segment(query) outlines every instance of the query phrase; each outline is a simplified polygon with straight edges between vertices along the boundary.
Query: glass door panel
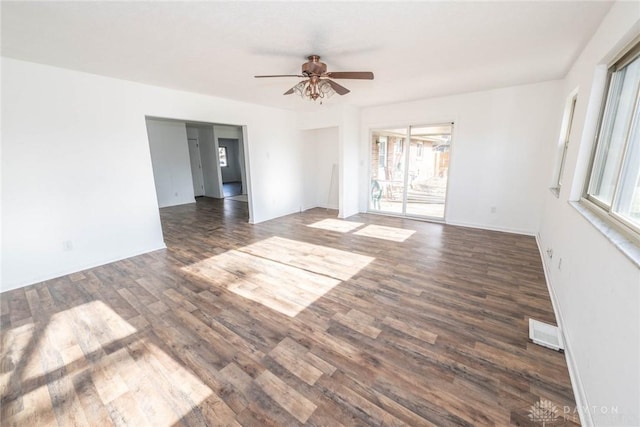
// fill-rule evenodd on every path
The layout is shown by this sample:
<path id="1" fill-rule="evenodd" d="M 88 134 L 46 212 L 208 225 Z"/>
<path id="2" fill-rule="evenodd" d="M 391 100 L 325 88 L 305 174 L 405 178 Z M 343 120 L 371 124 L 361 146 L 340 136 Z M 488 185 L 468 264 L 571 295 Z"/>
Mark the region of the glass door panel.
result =
<path id="1" fill-rule="evenodd" d="M 404 214 L 404 202 L 406 194 L 405 188 L 406 178 L 406 150 L 408 138 L 408 129 L 384 129 L 371 131 L 371 175 L 369 205 L 369 210 L 400 214 Z"/>
<path id="2" fill-rule="evenodd" d="M 443 125 L 412 127 L 410 129 L 411 135 L 408 156 L 408 178 L 405 214 L 413 216 L 422 216 L 442 219 L 444 216 L 448 175 L 452 126 L 451 124 Z"/>
<path id="3" fill-rule="evenodd" d="M 411 126 L 404 128 L 371 130 L 371 175 L 369 199 L 369 210 L 400 215 L 444 219 L 452 132 L 453 124 L 441 124 L 443 125 Z"/>

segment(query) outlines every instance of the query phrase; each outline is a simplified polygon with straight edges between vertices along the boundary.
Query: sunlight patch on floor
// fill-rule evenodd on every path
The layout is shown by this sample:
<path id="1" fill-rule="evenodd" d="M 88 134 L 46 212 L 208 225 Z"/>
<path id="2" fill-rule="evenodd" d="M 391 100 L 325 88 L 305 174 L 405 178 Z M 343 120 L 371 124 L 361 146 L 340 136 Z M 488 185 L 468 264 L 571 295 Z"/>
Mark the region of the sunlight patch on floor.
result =
<path id="1" fill-rule="evenodd" d="M 280 237 L 274 236 L 239 249 L 247 253 L 312 272 L 335 278 L 343 281 L 349 279 L 376 258 L 329 247 Z"/>
<path id="2" fill-rule="evenodd" d="M 290 317 L 294 317 L 341 282 L 340 280 L 235 250 L 232 250 L 183 268 L 191 273 L 221 286 L 238 295 L 263 305 Z"/>
<path id="3" fill-rule="evenodd" d="M 33 323 L 29 323 L 16 327 L 2 330 L 2 339 L 0 355 L 0 360 L 2 360 L 2 369 L 0 369 L 0 391 L 4 388 L 9 375 L 15 364 L 22 359 L 33 337 L 35 326 Z"/>
<path id="4" fill-rule="evenodd" d="M 348 279 L 372 262 L 375 258 L 275 236 L 244 247 L 238 250 L 231 250 L 184 267 L 182 269 L 217 286 L 225 288 L 238 295 L 256 302 L 290 317 L 294 317 L 343 281 Z"/>
<path id="5" fill-rule="evenodd" d="M 58 416 L 63 421 L 72 419 L 81 425 L 101 425 L 112 421 L 108 416 L 115 417 L 126 425 L 146 425 L 171 426 L 176 424 L 199 404 L 213 395 L 212 390 L 161 349 L 143 337 L 136 337 L 137 330 L 102 301 L 96 300 L 53 314 L 40 334 L 33 331 L 37 324 L 32 323 L 2 331 L 2 359 L 4 367 L 0 381 L 0 389 L 17 399 L 7 399 L 8 406 L 19 404 L 4 421 L 9 425 L 46 425 L 58 422 L 50 401 L 58 402 Z M 82 402 L 85 393 L 95 393 L 104 404 L 109 406 L 109 413 L 88 411 Z M 19 387 L 17 391 L 11 389 L 12 385 Z M 98 419 L 100 415 L 108 419 Z"/>
<path id="6" fill-rule="evenodd" d="M 22 379 L 32 379 L 65 367 L 65 372 L 85 368 L 88 363 L 85 358 L 86 354 L 101 353 L 103 347 L 137 332 L 138 331 L 123 319 L 102 301 L 96 300 L 53 314 L 48 320 L 43 332 L 36 337 L 34 342 L 16 341 L 12 342 L 12 349 L 15 353 L 10 356 L 16 364 L 24 357 L 29 357 L 28 362 L 24 365 Z M 24 353 L 27 345 L 31 347 L 30 354 Z"/>
<path id="7" fill-rule="evenodd" d="M 416 232 L 415 230 L 404 229 L 400 228 L 376 225 L 369 225 L 353 233 L 356 235 L 375 238 L 398 242 L 403 242 Z"/>
<path id="8" fill-rule="evenodd" d="M 312 224 L 306 225 L 309 227 L 321 229 L 343 233 L 349 232 L 363 225 L 365 223 L 354 222 L 335 219 L 329 219 L 325 219 Z"/>

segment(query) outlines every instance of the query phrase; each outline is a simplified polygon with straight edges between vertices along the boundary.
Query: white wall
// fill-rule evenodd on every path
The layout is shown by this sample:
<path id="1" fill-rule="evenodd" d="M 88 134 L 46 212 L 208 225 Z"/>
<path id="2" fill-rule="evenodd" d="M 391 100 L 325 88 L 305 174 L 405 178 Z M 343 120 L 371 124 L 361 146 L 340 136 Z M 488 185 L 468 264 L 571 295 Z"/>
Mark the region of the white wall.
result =
<path id="1" fill-rule="evenodd" d="M 564 185 L 557 199 L 549 191 L 544 194 L 544 209 L 539 237 L 541 249 L 553 249 L 553 258 L 545 257 L 549 280 L 559 313 L 568 347 L 567 354 L 571 366 L 578 396 L 590 408 L 617 408 L 617 414 L 603 414 L 601 409 L 585 411 L 584 425 L 640 425 L 640 269 L 630 261 L 567 202 L 580 197 L 593 144 L 602 97 L 607 64 L 622 47 L 640 32 L 640 7 L 637 2 L 615 4 L 592 39 L 571 69 L 560 91 L 561 104 L 574 89 L 578 87 L 578 97 L 564 172 Z M 557 139 L 560 126 L 555 129 Z M 553 159 L 549 159 L 550 172 Z"/>
<path id="2" fill-rule="evenodd" d="M 10 289 L 163 247 L 163 243 L 144 116 L 173 118 L 188 121 L 228 123 L 247 126 L 250 188 L 256 193 L 250 205 L 251 222 L 257 222 L 298 211 L 302 203 L 299 131 L 295 128 L 296 114 L 287 111 L 140 84 L 6 58 L 2 58 L 2 290 Z"/>
<path id="3" fill-rule="evenodd" d="M 204 179 L 202 169 L 202 164 L 200 148 L 199 137 L 197 129 L 191 128 L 187 124 L 186 129 L 188 139 L 188 147 L 190 162 L 193 187 L 195 197 L 204 196 Z"/>
<path id="4" fill-rule="evenodd" d="M 304 202 L 303 209 L 309 209 L 315 207 L 338 209 L 338 194 L 339 172 L 338 168 L 339 156 L 339 130 L 337 126 L 328 128 L 308 130 L 303 132 L 302 143 L 304 147 L 304 194 Z M 335 173 L 332 182 L 332 175 L 335 167 Z"/>
<path id="5" fill-rule="evenodd" d="M 360 188 L 368 188 L 370 129 L 391 126 L 422 125 L 455 122 L 453 133 L 446 218 L 446 223 L 532 234 L 536 234 L 540 223 L 540 209 L 548 179 L 546 172 L 552 143 L 556 142 L 561 109 L 558 93 L 561 86 L 560 80 L 535 84 L 518 86 L 493 90 L 363 109 L 360 156 L 366 161 L 360 168 Z M 368 203 L 366 191 L 360 195 L 360 210 L 365 211 Z"/>
<path id="6" fill-rule="evenodd" d="M 246 170 L 246 166 L 245 149 L 244 138 L 238 140 L 238 148 L 240 168 L 240 179 L 242 183 L 242 194 L 247 195 L 248 193 L 247 177 Z M 242 128 L 241 131 L 242 133 Z"/>
<path id="7" fill-rule="evenodd" d="M 334 127 L 338 127 L 338 206 L 340 219 L 359 213 L 360 184 L 359 179 L 364 163 L 360 151 L 360 110 L 354 106 L 342 105 L 331 107 L 323 106 L 313 113 L 298 113 L 297 127 L 304 131 Z M 300 146 L 305 147 L 305 143 Z"/>
<path id="8" fill-rule="evenodd" d="M 164 120 L 147 119 L 146 122 L 156 193 L 159 207 L 165 207 L 195 202 L 190 160 L 185 124 L 181 122 Z"/>
<path id="9" fill-rule="evenodd" d="M 348 106 L 343 107 L 339 131 L 339 174 L 342 178 L 339 182 L 339 218 L 346 218 L 359 212 L 360 187 L 359 182 L 359 177 L 363 173 L 364 162 L 360 155 L 360 110 L 354 107 Z M 369 188 L 368 185 L 361 188 Z"/>
<path id="10" fill-rule="evenodd" d="M 197 127 L 199 137 L 202 166 L 205 191 L 205 196 L 219 199 L 224 197 L 223 193 L 221 169 L 219 165 L 219 158 L 217 141 L 214 135 L 214 127 L 205 125 Z"/>
<path id="11" fill-rule="evenodd" d="M 202 175 L 204 190 L 204 196 L 215 198 L 223 198 L 222 177 L 219 162 L 218 151 L 214 134 L 214 125 L 186 123 L 188 138 L 199 140 L 199 149 L 202 171 Z"/>

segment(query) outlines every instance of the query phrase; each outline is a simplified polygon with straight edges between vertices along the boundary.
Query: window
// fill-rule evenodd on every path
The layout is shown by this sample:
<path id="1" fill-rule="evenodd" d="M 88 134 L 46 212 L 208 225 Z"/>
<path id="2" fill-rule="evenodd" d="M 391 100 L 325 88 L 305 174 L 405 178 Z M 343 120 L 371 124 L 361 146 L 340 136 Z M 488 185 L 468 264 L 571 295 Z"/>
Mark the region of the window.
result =
<path id="1" fill-rule="evenodd" d="M 381 136 L 378 138 L 379 156 L 379 167 L 381 168 L 385 168 L 387 163 L 387 137 L 385 136 Z"/>
<path id="2" fill-rule="evenodd" d="M 557 163 L 555 168 L 553 181 L 551 189 L 558 198 L 560 190 L 562 186 L 563 175 L 570 136 L 573 123 L 573 119 L 577 100 L 577 91 L 574 91 L 569 97 L 565 109 L 563 117 L 560 139 L 559 139 Z"/>
<path id="3" fill-rule="evenodd" d="M 635 231 L 640 233 L 640 79 L 640 44 L 638 44 L 613 65 L 609 70 L 607 95 L 601 117 L 591 169 L 585 197 L 607 213 L 612 217 Z"/>
<path id="4" fill-rule="evenodd" d="M 403 152 L 403 145 L 404 139 L 397 138 L 395 141 L 394 146 L 394 154 L 402 154 Z"/>
<path id="5" fill-rule="evenodd" d="M 222 167 L 226 167 L 228 166 L 227 157 L 227 148 L 225 147 L 219 147 L 219 154 L 220 166 Z"/>

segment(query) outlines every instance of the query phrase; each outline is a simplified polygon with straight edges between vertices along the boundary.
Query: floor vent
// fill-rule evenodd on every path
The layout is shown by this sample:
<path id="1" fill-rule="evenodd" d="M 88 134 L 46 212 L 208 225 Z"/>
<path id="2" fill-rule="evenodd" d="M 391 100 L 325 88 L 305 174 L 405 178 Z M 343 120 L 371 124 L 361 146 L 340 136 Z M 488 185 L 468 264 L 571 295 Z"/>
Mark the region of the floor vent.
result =
<path id="1" fill-rule="evenodd" d="M 534 343 L 554 350 L 559 351 L 564 349 L 564 345 L 560 331 L 558 327 L 553 325 L 538 321 L 530 318 L 529 321 L 529 337 Z"/>

